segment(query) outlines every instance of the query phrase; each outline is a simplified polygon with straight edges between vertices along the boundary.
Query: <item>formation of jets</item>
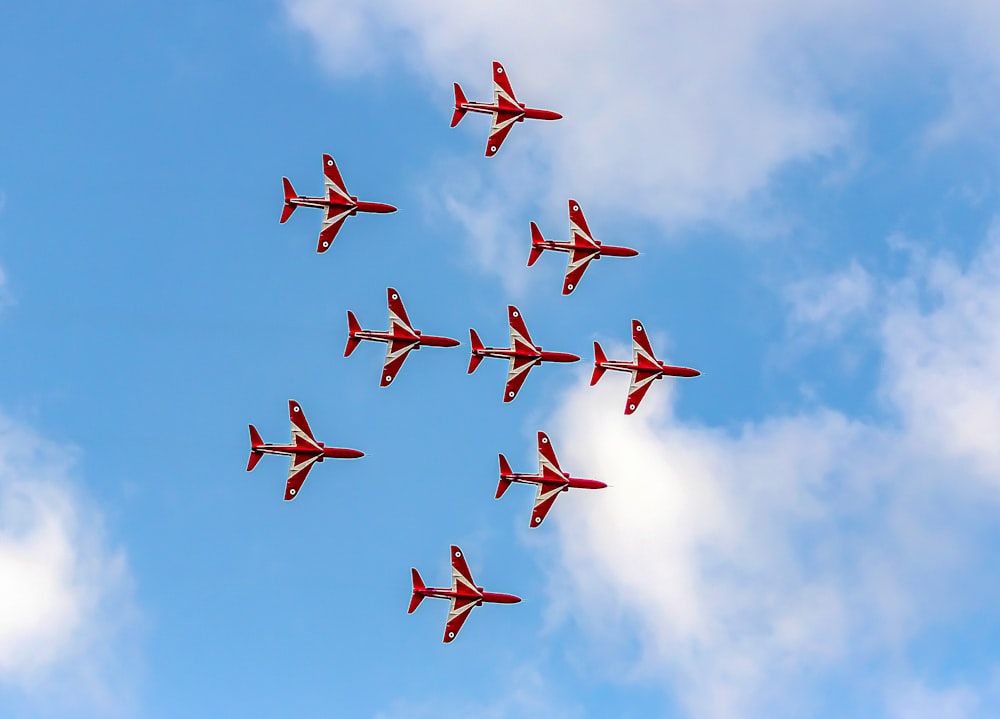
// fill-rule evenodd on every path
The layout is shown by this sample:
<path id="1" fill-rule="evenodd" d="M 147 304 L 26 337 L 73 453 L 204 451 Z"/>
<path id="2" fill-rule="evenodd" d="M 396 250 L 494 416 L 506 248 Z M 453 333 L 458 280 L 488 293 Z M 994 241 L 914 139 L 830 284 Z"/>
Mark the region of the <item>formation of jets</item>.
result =
<path id="1" fill-rule="evenodd" d="M 351 356 L 363 340 L 387 344 L 379 386 L 388 387 L 397 377 L 409 353 L 424 346 L 448 348 L 461 344 L 451 337 L 425 334 L 412 327 L 398 290 L 387 287 L 388 329 L 383 331 L 363 329 L 354 313 L 347 310 L 348 338 L 344 356 Z M 252 471 L 265 454 L 287 455 L 290 460 L 284 498 L 287 502 L 297 497 L 313 465 L 328 458 L 349 459 L 365 456 L 360 450 L 327 446 L 315 439 L 299 403 L 289 399 L 290 444 L 265 444 L 254 425 L 249 426 L 251 448 L 247 471 Z M 385 203 L 360 201 L 348 192 L 332 155 L 323 154 L 324 192 L 322 197 L 298 196 L 287 177 L 282 178 L 285 199 L 279 223 L 286 223 L 297 207 L 313 207 L 324 211 L 316 252 L 327 252 L 346 219 L 358 213 L 392 213 L 398 208 Z M 576 354 L 543 350 L 531 338 L 521 312 L 513 305 L 508 306 L 510 347 L 485 347 L 475 329 L 470 329 L 471 355 L 467 373 L 472 374 L 486 357 L 505 359 L 510 362 L 502 402 L 514 401 L 532 368 L 543 363 L 572 363 L 582 359 Z M 546 239 L 535 222 L 530 222 L 531 246 L 527 264 L 533 266 L 545 250 L 569 254 L 561 294 L 568 295 L 574 292 L 591 261 L 605 257 L 632 257 L 640 254 L 633 248 L 603 244 L 592 235 L 579 203 L 569 198 L 569 241 Z M 411 570 L 413 587 L 408 612 L 413 613 L 425 597 L 449 599 L 450 604 L 443 642 L 453 642 L 474 607 L 487 603 L 512 604 L 522 600 L 514 595 L 486 591 L 475 583 L 461 548 L 451 545 L 452 583 L 450 588 L 426 587 L 416 567 Z M 499 500 L 513 483 L 534 484 L 537 489 L 529 527 L 541 525 L 560 493 L 572 489 L 601 489 L 608 486 L 602 481 L 571 476 L 561 468 L 547 433 L 537 432 L 538 473 L 515 473 L 504 455 L 499 453 L 500 476 L 495 496 Z M 493 62 L 494 103 L 469 102 L 456 82 L 452 128 L 469 112 L 489 114 L 492 120 L 485 156 L 495 156 L 514 124 L 526 119 L 555 120 L 563 117 L 555 111 L 531 108 L 517 100 L 503 65 Z M 594 342 L 594 368 L 590 385 L 595 385 L 607 370 L 632 373 L 624 414 L 634 413 L 653 382 L 665 376 L 694 377 L 701 373 L 696 369 L 668 365 L 656 359 L 642 323 L 632 319 L 633 355 L 632 362 L 609 360 L 598 342 Z"/>

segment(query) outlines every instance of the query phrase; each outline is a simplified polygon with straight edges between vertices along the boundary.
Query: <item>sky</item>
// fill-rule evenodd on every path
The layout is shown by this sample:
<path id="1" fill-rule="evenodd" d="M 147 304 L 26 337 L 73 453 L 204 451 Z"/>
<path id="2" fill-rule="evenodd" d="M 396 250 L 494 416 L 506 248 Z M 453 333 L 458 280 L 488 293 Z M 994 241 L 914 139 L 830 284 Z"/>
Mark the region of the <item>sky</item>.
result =
<path id="1" fill-rule="evenodd" d="M 1000 7 L 988 1 L 732 0 L 600 3 L 515 0 L 489 7 L 452 0 L 260 0 L 208 3 L 103 1 L 87 5 L 21 2 L 0 9 L 0 328 L 0 715 L 7 717 L 489 717 L 724 719 L 770 718 L 987 719 L 1000 696 L 1000 141 Z M 318 464 L 294 502 L 282 502 L 285 459 L 268 457 L 247 474 L 248 422 L 270 442 L 286 441 L 288 399 L 299 400 L 319 441 L 364 450 L 363 459 Z M 366 328 L 386 329 L 385 289 L 397 288 L 417 329 L 462 339 L 463 347 L 414 353 L 390 388 L 378 388 L 383 346 L 367 343 L 344 359 L 348 308 Z M 283 174 L 305 195 L 321 191 L 323 152 L 332 153 L 353 195 L 398 206 L 397 214 L 351 217 L 326 255 L 315 253 L 320 214 L 304 208 L 279 226 Z M 507 342 L 506 304 L 518 305 L 537 344 L 583 356 L 581 363 L 535 368 L 514 403 L 501 403 L 506 366 L 492 359 L 467 376 L 469 327 L 493 346 Z M 625 358 L 632 318 L 643 321 L 659 359 L 702 370 L 700 378 L 658 381 L 633 416 L 622 415 L 628 379 L 614 372 L 590 388 L 592 341 Z M 432 586 L 449 583 L 448 545 L 461 545 L 477 583 L 525 601 L 477 608 L 453 645 L 441 643 L 447 603 L 430 599 L 408 616 L 411 566 Z M 472 114 L 451 130 L 453 81 L 474 101 L 491 98 L 490 61 L 501 60 L 521 102 L 562 112 L 564 120 L 518 124 L 496 158 L 483 158 L 489 120 Z M 560 296 L 565 256 L 548 253 L 528 269 L 529 221 L 555 240 L 568 237 L 567 198 L 578 200 L 597 239 L 640 249 L 640 257 L 595 262 L 571 297 Z M 533 488 L 517 486 L 495 501 L 499 451 L 522 473 L 536 468 L 535 433 L 547 431 L 564 469 L 611 486 L 563 494 L 541 528 L 528 528 Z"/>

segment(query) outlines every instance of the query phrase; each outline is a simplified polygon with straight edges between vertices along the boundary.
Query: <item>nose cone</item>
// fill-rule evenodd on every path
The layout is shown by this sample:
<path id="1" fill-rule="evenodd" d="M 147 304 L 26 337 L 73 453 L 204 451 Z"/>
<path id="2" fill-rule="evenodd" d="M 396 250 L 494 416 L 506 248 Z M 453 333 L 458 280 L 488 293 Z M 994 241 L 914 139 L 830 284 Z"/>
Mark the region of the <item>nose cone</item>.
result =
<path id="1" fill-rule="evenodd" d="M 347 448 L 326 447 L 324 450 L 324 457 L 342 459 L 354 459 L 362 457 L 366 454 L 363 451 Z"/>
<path id="2" fill-rule="evenodd" d="M 396 207 L 389 204 L 376 202 L 359 202 L 357 208 L 359 211 L 373 213 L 392 213 L 397 211 Z"/>

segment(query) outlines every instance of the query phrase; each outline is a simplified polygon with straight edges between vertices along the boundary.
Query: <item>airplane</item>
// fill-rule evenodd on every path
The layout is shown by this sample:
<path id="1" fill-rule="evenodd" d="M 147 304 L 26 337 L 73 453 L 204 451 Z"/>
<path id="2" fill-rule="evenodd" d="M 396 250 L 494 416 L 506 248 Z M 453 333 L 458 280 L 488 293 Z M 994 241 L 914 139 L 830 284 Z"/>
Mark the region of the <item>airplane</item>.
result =
<path id="1" fill-rule="evenodd" d="M 353 449 L 328 447 L 315 439 L 298 401 L 289 400 L 289 416 L 291 424 L 292 444 L 264 444 L 258 431 L 253 424 L 249 425 L 251 452 L 247 467 L 248 472 L 253 470 L 264 454 L 289 455 L 290 463 L 284 499 L 290 501 L 296 497 L 310 470 L 316 462 L 322 462 L 325 458 L 352 459 L 364 456 L 364 452 Z"/>
<path id="2" fill-rule="evenodd" d="M 474 372 L 484 357 L 492 357 L 510 359 L 510 364 L 505 389 L 504 402 L 510 402 L 515 398 L 532 367 L 546 362 L 575 362 L 580 360 L 579 356 L 569 353 L 543 351 L 541 347 L 534 345 L 519 311 L 515 306 L 509 304 L 508 308 L 511 342 L 511 348 L 485 347 L 474 329 L 470 329 L 472 353 L 468 370 L 469 375 Z"/>
<path id="3" fill-rule="evenodd" d="M 491 592 L 485 592 L 483 588 L 475 584 L 461 549 L 455 545 L 451 545 L 452 581 L 452 588 L 440 588 L 426 587 L 416 567 L 411 569 L 413 589 L 407 613 L 413 613 L 425 597 L 431 597 L 449 599 L 451 604 L 443 638 L 444 643 L 451 643 L 455 638 L 474 607 L 487 603 L 511 604 L 520 602 L 521 598 L 515 595 Z"/>
<path id="4" fill-rule="evenodd" d="M 633 361 L 630 363 L 622 361 L 608 361 L 599 343 L 594 341 L 595 367 L 590 384 L 595 386 L 606 370 L 632 372 L 632 377 L 626 402 L 624 414 L 629 415 L 635 411 L 654 380 L 660 379 L 664 376 L 687 377 L 700 376 L 700 371 L 691 368 L 667 365 L 655 358 L 642 324 L 638 320 L 632 319 Z"/>
<path id="5" fill-rule="evenodd" d="M 500 62 L 493 61 L 494 104 L 468 101 L 458 83 L 454 83 L 455 105 L 450 127 L 455 127 L 468 111 L 492 115 L 492 123 L 487 143 L 485 157 L 491 157 L 496 154 L 515 122 L 521 122 L 526 119 L 557 120 L 562 118 L 561 114 L 553 111 L 526 107 L 526 105 L 517 101 L 504 68 Z"/>
<path id="6" fill-rule="evenodd" d="M 551 508 L 560 492 L 567 491 L 571 488 L 592 489 L 599 489 L 607 487 L 606 483 L 596 480 L 572 477 L 561 470 L 556 455 L 547 435 L 539 430 L 537 434 L 539 469 L 537 474 L 514 473 L 504 455 L 499 453 L 500 479 L 496 494 L 496 499 L 500 499 L 513 482 L 537 484 L 537 492 L 529 527 L 536 527 L 540 525 Z"/>
<path id="7" fill-rule="evenodd" d="M 386 354 L 380 386 L 384 387 L 390 384 L 398 373 L 410 351 L 419 350 L 421 346 L 452 347 L 460 345 L 459 341 L 451 338 L 423 334 L 412 327 L 398 292 L 390 287 L 387 292 L 389 319 L 389 329 L 385 332 L 366 330 L 362 329 L 354 313 L 348 310 L 349 336 L 344 356 L 349 357 L 363 340 L 382 342 L 386 343 Z"/>
<path id="8" fill-rule="evenodd" d="M 283 224 L 289 219 L 297 207 L 310 207 L 324 209 L 324 216 L 317 248 L 317 253 L 324 253 L 329 249 L 346 218 L 355 215 L 359 212 L 376 213 L 391 213 L 397 211 L 396 207 L 385 203 L 358 201 L 357 197 L 349 194 L 335 162 L 331 155 L 323 154 L 323 161 L 325 197 L 298 196 L 287 176 L 282 178 L 284 190 L 284 204 L 279 222 Z"/>
<path id="9" fill-rule="evenodd" d="M 574 199 L 568 200 L 570 227 L 570 240 L 566 242 L 545 239 L 535 222 L 530 223 L 532 244 L 527 264 L 531 267 L 546 249 L 569 253 L 568 264 L 562 291 L 562 295 L 570 295 L 579 283 L 589 263 L 604 256 L 623 257 L 631 257 L 639 254 L 637 250 L 626 247 L 606 245 L 595 239 L 590 231 L 583 213 L 578 203 Z"/>

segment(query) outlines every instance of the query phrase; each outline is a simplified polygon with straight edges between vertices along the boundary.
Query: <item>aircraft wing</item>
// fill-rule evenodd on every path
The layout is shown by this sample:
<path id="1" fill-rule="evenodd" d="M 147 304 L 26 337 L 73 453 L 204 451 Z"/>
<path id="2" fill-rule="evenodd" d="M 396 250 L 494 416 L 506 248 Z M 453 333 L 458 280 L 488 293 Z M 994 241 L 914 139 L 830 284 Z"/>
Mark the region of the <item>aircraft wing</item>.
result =
<path id="1" fill-rule="evenodd" d="M 632 414 L 638 407 L 642 399 L 648 390 L 651 384 L 660 376 L 660 372 L 655 372 L 639 370 L 635 370 L 633 373 L 626 402 L 625 411 L 626 415 Z"/>
<path id="2" fill-rule="evenodd" d="M 588 245 L 594 248 L 598 248 L 599 244 L 594 238 L 587 224 L 586 220 L 578 202 L 572 199 L 568 201 L 569 210 L 570 230 L 570 241 L 579 244 Z"/>
<path id="3" fill-rule="evenodd" d="M 308 446 L 317 449 L 321 448 L 315 439 L 304 414 L 298 402 L 294 400 L 289 400 L 289 414 L 291 426 L 291 434 L 293 443 L 299 446 Z"/>
<path id="4" fill-rule="evenodd" d="M 539 468 L 539 473 L 544 476 L 553 476 L 561 478 L 565 476 L 564 475 L 559 465 L 555 452 L 547 435 L 543 432 L 538 432 L 537 437 Z"/>
<path id="5" fill-rule="evenodd" d="M 642 324 L 637 320 L 633 318 L 632 323 L 633 351 L 633 362 L 637 364 L 646 364 L 652 367 L 659 368 L 659 363 L 656 359 L 649 343 L 648 337 Z"/>
<path id="6" fill-rule="evenodd" d="M 409 352 L 419 345 L 416 341 L 394 339 L 387 342 L 386 354 L 380 386 L 384 387 L 389 385 L 398 374 Z"/>
<path id="7" fill-rule="evenodd" d="M 522 316 L 517 307 L 509 305 L 508 310 L 511 346 L 512 349 L 526 349 L 535 352 L 537 351 L 528 331 Z"/>
<path id="8" fill-rule="evenodd" d="M 346 218 L 351 214 L 351 208 L 347 208 L 331 206 L 326 208 L 317 247 L 317 252 L 322 253 L 329 249 Z"/>
<path id="9" fill-rule="evenodd" d="M 599 250 L 595 249 L 574 249 L 569 252 L 568 264 L 562 291 L 563 295 L 570 295 L 578 285 L 590 262 L 599 256 Z"/>
<path id="10" fill-rule="evenodd" d="M 494 61 L 493 66 L 494 92 L 494 104 L 499 105 L 509 105 L 518 110 L 522 109 L 516 98 L 505 69 L 500 62 Z"/>
<path id="11" fill-rule="evenodd" d="M 510 365 L 505 387 L 504 402 L 510 402 L 515 398 L 526 379 L 531 369 L 537 362 L 537 358 L 529 358 L 513 356 L 510 359 Z"/>
<path id="12" fill-rule="evenodd" d="M 533 508 L 531 522 L 530 526 L 535 527 L 540 525 L 550 510 L 563 487 L 559 484 L 539 482 L 537 486 L 537 492 Z"/>
<path id="13" fill-rule="evenodd" d="M 396 290 L 391 287 L 387 289 L 387 299 L 389 318 L 389 329 L 390 333 L 408 335 L 417 340 L 418 337 L 409 320 L 400 296 Z"/>
<path id="14" fill-rule="evenodd" d="M 455 591 L 478 593 L 476 586 L 462 551 L 457 545 L 451 545 L 452 583 L 452 590 Z"/>
<path id="15" fill-rule="evenodd" d="M 353 204 L 353 199 L 347 190 L 336 164 L 332 156 L 328 154 L 323 154 L 324 181 L 326 196 L 332 200 L 341 200 L 348 204 Z"/>
<path id="16" fill-rule="evenodd" d="M 492 115 L 492 121 L 489 135 L 486 146 L 486 157 L 491 157 L 496 154 L 515 123 L 518 119 L 519 115 L 513 114 L 505 114 L 502 118 L 499 112 Z"/>
<path id="17" fill-rule="evenodd" d="M 323 455 L 317 454 L 302 458 L 302 455 L 292 455 L 290 459 L 290 464 L 284 499 L 288 501 L 295 499 L 310 470 L 315 463 Z"/>
<path id="18" fill-rule="evenodd" d="M 444 643 L 449 643 L 455 639 L 472 610 L 476 605 L 478 600 L 472 597 L 452 597 L 447 620 L 443 639 Z"/>

